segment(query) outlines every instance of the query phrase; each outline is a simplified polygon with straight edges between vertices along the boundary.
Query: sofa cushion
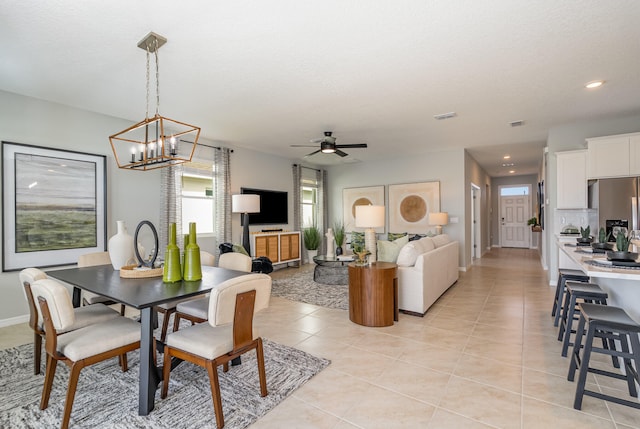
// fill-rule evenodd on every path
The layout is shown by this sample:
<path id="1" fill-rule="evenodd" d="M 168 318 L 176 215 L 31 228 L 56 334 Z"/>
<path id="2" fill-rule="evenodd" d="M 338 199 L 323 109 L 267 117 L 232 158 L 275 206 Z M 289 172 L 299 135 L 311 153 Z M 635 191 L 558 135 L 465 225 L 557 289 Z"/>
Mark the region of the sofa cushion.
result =
<path id="1" fill-rule="evenodd" d="M 396 263 L 400 250 L 407 244 L 409 239 L 408 234 L 392 241 L 382 240 L 377 241 L 377 260 L 385 262 L 389 262 Z"/>
<path id="2" fill-rule="evenodd" d="M 450 237 L 446 234 L 441 234 L 435 236 L 431 238 L 436 248 L 441 247 L 447 244 L 451 241 Z"/>
<path id="3" fill-rule="evenodd" d="M 420 255 L 434 249 L 435 247 L 433 243 L 429 237 L 424 238 L 416 241 L 411 241 L 407 244 L 401 249 L 396 262 L 400 266 L 414 266 L 419 255 Z"/>

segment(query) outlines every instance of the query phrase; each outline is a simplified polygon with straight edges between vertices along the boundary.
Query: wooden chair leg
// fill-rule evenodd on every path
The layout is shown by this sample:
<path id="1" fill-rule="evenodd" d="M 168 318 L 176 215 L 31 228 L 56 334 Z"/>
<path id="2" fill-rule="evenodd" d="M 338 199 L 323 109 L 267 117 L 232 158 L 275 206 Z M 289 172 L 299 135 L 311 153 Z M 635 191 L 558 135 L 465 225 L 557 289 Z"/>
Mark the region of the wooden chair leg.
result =
<path id="1" fill-rule="evenodd" d="M 177 313 L 174 314 L 173 332 L 177 332 L 179 330 L 180 318 L 179 314 Z"/>
<path id="2" fill-rule="evenodd" d="M 175 308 L 173 309 L 169 309 L 164 312 L 163 322 L 160 339 L 164 344 L 166 338 L 169 322 L 170 316 L 176 312 Z M 175 330 L 175 325 L 174 327 L 174 332 Z"/>
<path id="3" fill-rule="evenodd" d="M 268 394 L 267 390 L 266 377 L 264 358 L 263 347 L 263 343 L 261 338 L 257 338 L 257 346 L 256 350 L 257 356 L 257 362 L 259 373 L 260 384 L 261 394 L 262 398 Z"/>
<path id="4" fill-rule="evenodd" d="M 53 359 L 51 356 L 47 355 L 47 359 L 45 373 L 45 378 L 40 405 L 40 409 L 43 410 L 47 408 L 50 395 L 55 374 L 57 366 L 57 360 Z"/>
<path id="5" fill-rule="evenodd" d="M 125 353 L 121 355 L 120 356 L 122 371 L 123 372 L 127 372 L 128 370 L 128 365 L 127 354 Z"/>
<path id="6" fill-rule="evenodd" d="M 210 382 L 211 388 L 212 398 L 216 420 L 217 427 L 220 429 L 224 426 L 224 419 L 220 394 L 219 379 L 218 380 L 217 367 L 215 361 L 206 361 L 206 368 L 209 375 Z"/>
<path id="7" fill-rule="evenodd" d="M 171 357 L 169 349 L 166 345 L 164 351 L 163 375 L 163 381 L 161 393 L 161 398 L 165 399 L 168 393 L 168 389 L 171 367 Z"/>
<path id="8" fill-rule="evenodd" d="M 223 372 L 227 373 L 229 369 L 229 365 L 228 362 L 224 362 L 223 365 Z"/>
<path id="9" fill-rule="evenodd" d="M 84 366 L 79 362 L 75 362 L 71 367 L 70 372 L 68 387 L 65 403 L 62 421 L 61 425 L 61 429 L 66 429 L 68 428 L 76 390 L 80 372 Z"/>
<path id="10" fill-rule="evenodd" d="M 39 333 L 34 333 L 34 374 L 36 375 L 40 374 L 42 346 L 42 337 Z"/>

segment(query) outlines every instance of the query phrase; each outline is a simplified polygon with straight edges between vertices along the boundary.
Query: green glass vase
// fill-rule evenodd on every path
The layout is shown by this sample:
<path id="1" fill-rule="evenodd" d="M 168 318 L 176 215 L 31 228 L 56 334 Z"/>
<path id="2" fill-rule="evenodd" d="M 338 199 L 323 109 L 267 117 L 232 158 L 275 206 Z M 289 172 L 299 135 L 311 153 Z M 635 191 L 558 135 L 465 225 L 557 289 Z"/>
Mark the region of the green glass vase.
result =
<path id="1" fill-rule="evenodd" d="M 182 272 L 180 258 L 180 250 L 176 243 L 176 223 L 169 223 L 169 241 L 165 253 L 165 258 L 163 272 L 163 282 L 171 283 L 181 281 L 182 277 Z"/>
<path id="2" fill-rule="evenodd" d="M 200 257 L 200 250 L 196 238 L 196 224 L 192 221 L 189 225 L 189 242 L 185 248 L 183 277 L 185 281 L 196 281 L 201 280 L 202 276 Z"/>

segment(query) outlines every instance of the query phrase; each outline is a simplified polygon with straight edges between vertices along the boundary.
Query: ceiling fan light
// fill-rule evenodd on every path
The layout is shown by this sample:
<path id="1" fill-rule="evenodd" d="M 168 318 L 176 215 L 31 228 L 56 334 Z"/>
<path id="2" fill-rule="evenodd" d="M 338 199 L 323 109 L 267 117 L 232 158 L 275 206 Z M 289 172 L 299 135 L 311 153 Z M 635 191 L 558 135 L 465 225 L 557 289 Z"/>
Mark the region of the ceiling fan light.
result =
<path id="1" fill-rule="evenodd" d="M 322 142 L 321 145 L 321 152 L 329 154 L 330 153 L 335 153 L 336 151 L 335 145 L 329 142 Z"/>

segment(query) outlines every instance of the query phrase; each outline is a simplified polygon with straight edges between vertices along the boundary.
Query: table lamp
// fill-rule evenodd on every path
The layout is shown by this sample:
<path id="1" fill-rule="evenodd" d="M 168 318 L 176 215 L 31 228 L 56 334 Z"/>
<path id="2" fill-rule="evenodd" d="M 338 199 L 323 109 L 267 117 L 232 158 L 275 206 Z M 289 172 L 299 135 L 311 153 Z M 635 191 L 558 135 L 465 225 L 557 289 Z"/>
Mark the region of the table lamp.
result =
<path id="1" fill-rule="evenodd" d="M 369 261 L 372 262 L 376 262 L 376 235 L 374 228 L 385 226 L 385 206 L 363 205 L 359 205 L 355 207 L 355 226 L 361 228 L 365 228 L 365 249 L 370 252 Z"/>
<path id="2" fill-rule="evenodd" d="M 436 234 L 440 236 L 443 232 L 442 226 L 448 224 L 448 212 L 437 212 L 433 213 L 429 213 L 429 225 L 436 225 Z"/>
<path id="3" fill-rule="evenodd" d="M 249 213 L 260 213 L 260 196 L 253 194 L 237 194 L 232 196 L 232 213 L 242 213 L 242 223 L 243 229 L 242 244 L 249 255 L 251 254 L 249 236 Z"/>

